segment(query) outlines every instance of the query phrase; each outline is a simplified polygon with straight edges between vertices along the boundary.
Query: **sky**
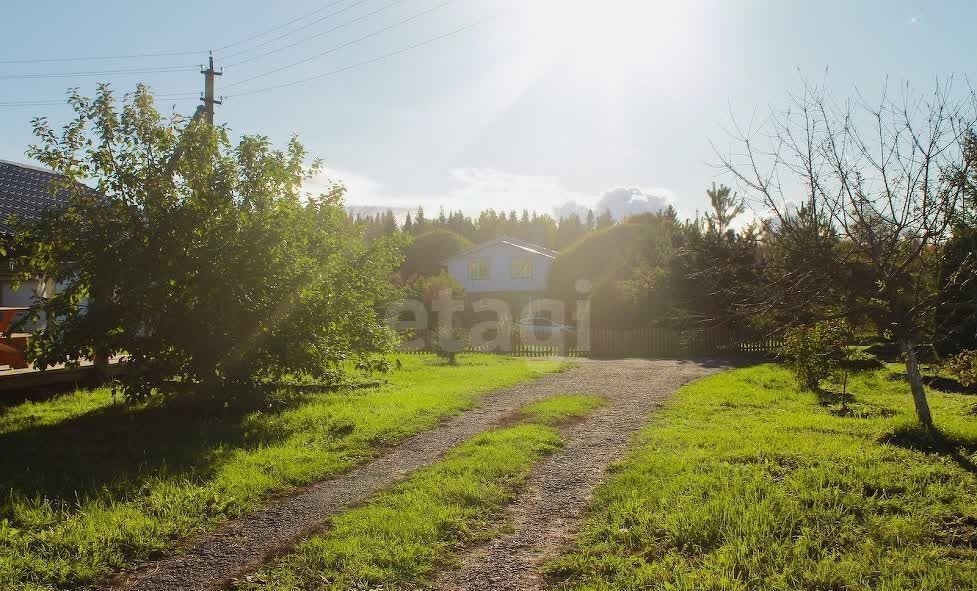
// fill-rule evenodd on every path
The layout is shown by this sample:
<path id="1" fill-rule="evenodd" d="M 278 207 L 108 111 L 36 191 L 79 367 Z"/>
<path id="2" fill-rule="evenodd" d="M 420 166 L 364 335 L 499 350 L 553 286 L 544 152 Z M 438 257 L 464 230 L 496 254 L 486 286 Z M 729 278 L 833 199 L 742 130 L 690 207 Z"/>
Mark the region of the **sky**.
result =
<path id="1" fill-rule="evenodd" d="M 717 166 L 715 150 L 728 148 L 731 123 L 754 121 L 785 105 L 805 78 L 827 85 L 836 96 L 877 95 L 884 84 L 906 83 L 923 92 L 952 75 L 959 93 L 977 81 L 977 1 L 935 1 L 645 0 L 337 0 L 165 2 L 47 0 L 4 5 L 4 33 L 0 38 L 0 159 L 28 162 L 24 151 L 32 143 L 31 118 L 44 115 L 58 127 L 67 121 L 71 111 L 60 103 L 68 86 L 91 95 L 97 82 L 109 82 L 120 94 L 145 81 L 160 95 L 159 108 L 192 114 L 204 82 L 198 68 L 212 49 L 222 73 L 216 92 L 224 97 L 215 119 L 236 134 L 263 134 L 282 146 L 294 134 L 327 166 L 323 175 L 309 183 L 309 190 L 342 181 L 349 204 L 450 210 L 529 209 L 549 214 L 605 205 L 629 213 L 671 204 L 688 217 L 707 206 L 705 191 L 714 182 L 730 181 Z M 180 55 L 92 60 L 78 58 L 180 52 Z"/>

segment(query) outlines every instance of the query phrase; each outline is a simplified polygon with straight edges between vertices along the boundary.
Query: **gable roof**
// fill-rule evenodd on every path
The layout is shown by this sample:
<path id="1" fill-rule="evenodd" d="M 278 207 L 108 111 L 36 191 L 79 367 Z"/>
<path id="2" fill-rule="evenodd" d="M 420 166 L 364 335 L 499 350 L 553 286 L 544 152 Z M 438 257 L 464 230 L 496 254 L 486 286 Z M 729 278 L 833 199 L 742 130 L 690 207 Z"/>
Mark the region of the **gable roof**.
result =
<path id="1" fill-rule="evenodd" d="M 58 175 L 52 171 L 34 166 L 2 160 L 0 160 L 0 235 L 13 235 L 13 229 L 7 222 L 12 215 L 22 219 L 38 219 L 43 212 L 51 208 L 63 207 L 67 204 L 68 196 L 64 190 L 52 195 L 51 183 Z"/>
<path id="2" fill-rule="evenodd" d="M 478 244 L 448 259 L 448 260 L 473 254 L 491 246 L 499 245 L 503 245 L 519 249 L 532 254 L 536 254 L 546 258 L 555 259 L 557 252 L 539 245 L 506 236 L 502 236 L 492 240 Z"/>

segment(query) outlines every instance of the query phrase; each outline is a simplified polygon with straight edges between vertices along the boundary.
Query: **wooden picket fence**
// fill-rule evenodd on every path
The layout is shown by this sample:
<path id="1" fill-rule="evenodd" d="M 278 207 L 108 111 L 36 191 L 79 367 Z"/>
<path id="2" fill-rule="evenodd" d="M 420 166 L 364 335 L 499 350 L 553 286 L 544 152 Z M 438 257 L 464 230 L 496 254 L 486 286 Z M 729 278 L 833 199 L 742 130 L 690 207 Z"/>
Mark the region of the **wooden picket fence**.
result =
<path id="1" fill-rule="evenodd" d="M 590 354 L 596 357 L 616 357 L 627 356 L 650 357 L 678 357 L 739 354 L 760 355 L 776 355 L 782 347 L 782 341 L 774 338 L 746 339 L 738 337 L 729 331 L 719 328 L 715 328 L 696 331 L 679 331 L 671 328 L 655 327 L 643 327 L 631 329 L 607 328 L 596 328 L 591 331 L 591 341 Z"/>
<path id="2" fill-rule="evenodd" d="M 486 346 L 466 346 L 465 351 L 492 353 L 531 357 L 557 356 L 584 357 L 680 357 L 726 355 L 772 356 L 778 354 L 782 346 L 782 340 L 769 337 L 749 339 L 739 338 L 729 331 L 721 329 L 711 329 L 681 332 L 670 328 L 654 327 L 643 327 L 631 329 L 609 328 L 595 328 L 590 331 L 589 343 L 579 343 L 575 335 L 569 335 L 562 345 L 527 342 L 520 338 L 518 332 L 513 333 L 510 346 L 505 350 L 493 349 Z M 433 351 L 429 339 L 423 339 L 426 345 L 402 350 L 407 353 L 429 353 Z"/>
<path id="3" fill-rule="evenodd" d="M 544 339 L 538 339 L 531 342 L 520 337 L 519 331 L 513 331 L 510 339 L 509 346 L 503 349 L 486 345 L 478 345 L 466 344 L 465 351 L 470 352 L 496 353 L 509 355 L 531 357 L 561 356 L 570 357 L 581 357 L 590 355 L 589 349 L 581 349 L 577 347 L 575 337 L 571 335 L 563 340 L 562 344 L 539 342 Z M 434 353 L 434 348 L 431 344 L 433 340 L 430 333 L 425 333 L 411 335 L 425 344 L 419 347 L 402 347 L 400 352 L 409 353 Z"/>

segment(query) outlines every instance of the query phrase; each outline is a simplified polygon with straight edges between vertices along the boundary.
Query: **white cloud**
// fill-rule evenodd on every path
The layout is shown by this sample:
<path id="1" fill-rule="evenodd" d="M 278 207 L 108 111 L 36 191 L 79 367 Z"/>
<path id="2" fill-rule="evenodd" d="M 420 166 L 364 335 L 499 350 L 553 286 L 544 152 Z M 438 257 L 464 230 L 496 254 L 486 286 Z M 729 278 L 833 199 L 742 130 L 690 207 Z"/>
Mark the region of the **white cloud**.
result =
<path id="1" fill-rule="evenodd" d="M 911 25 L 915 25 L 919 23 L 919 16 L 915 15 L 913 16 L 912 16 L 908 19 L 907 24 Z"/>
<path id="2" fill-rule="evenodd" d="M 593 203 L 581 202 L 574 200 L 566 202 L 554 208 L 554 214 L 558 217 L 564 217 L 576 213 L 583 218 L 591 209 L 597 216 L 607 210 L 617 220 L 621 220 L 630 216 L 648 212 L 659 212 L 675 201 L 675 194 L 667 189 L 659 188 L 617 187 L 606 191 Z"/>
<path id="3" fill-rule="evenodd" d="M 412 209 L 421 206 L 430 214 L 443 207 L 447 210 L 461 210 L 468 214 L 476 214 L 482 210 L 491 208 L 504 211 L 529 209 L 542 213 L 551 212 L 559 218 L 576 212 L 583 216 L 592 208 L 596 215 L 608 208 L 617 220 L 644 212 L 656 212 L 675 201 L 673 192 L 660 188 L 615 187 L 595 199 L 592 195 L 568 189 L 556 177 L 510 173 L 489 168 L 459 168 L 448 171 L 450 188 L 438 194 L 413 194 L 398 192 L 366 176 L 343 170 L 325 169 L 304 186 L 305 190 L 315 193 L 326 191 L 338 181 L 346 187 L 346 204 L 354 206 L 375 206 Z"/>
<path id="4" fill-rule="evenodd" d="M 659 188 L 642 189 L 635 187 L 618 187 L 605 192 L 597 202 L 596 209 L 599 213 L 609 209 L 615 219 L 620 220 L 630 216 L 648 212 L 657 212 L 665 209 L 674 199 L 674 194 L 667 189 Z"/>

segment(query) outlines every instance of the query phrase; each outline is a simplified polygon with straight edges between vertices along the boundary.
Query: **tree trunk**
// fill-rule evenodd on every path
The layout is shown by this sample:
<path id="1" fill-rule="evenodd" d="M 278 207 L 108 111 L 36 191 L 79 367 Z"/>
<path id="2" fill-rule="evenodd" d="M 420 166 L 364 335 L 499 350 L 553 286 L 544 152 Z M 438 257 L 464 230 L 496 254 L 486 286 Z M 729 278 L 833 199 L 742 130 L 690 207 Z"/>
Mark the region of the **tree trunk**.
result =
<path id="1" fill-rule="evenodd" d="M 96 385 L 101 386 L 110 382 L 111 378 L 109 372 L 109 358 L 104 349 L 100 347 L 96 347 L 93 362 L 95 373 L 94 377 Z"/>
<path id="2" fill-rule="evenodd" d="M 913 342 L 911 338 L 906 338 L 901 341 L 902 349 L 906 356 L 906 363 L 907 375 L 910 385 L 916 412 L 920 424 L 928 428 L 933 427 L 933 422 L 919 368 L 918 360 L 916 354 Z"/>
<path id="3" fill-rule="evenodd" d="M 846 364 L 843 371 L 843 388 L 841 400 L 842 400 L 842 410 L 847 412 L 847 394 L 848 376 L 848 372 L 847 359 Z"/>

